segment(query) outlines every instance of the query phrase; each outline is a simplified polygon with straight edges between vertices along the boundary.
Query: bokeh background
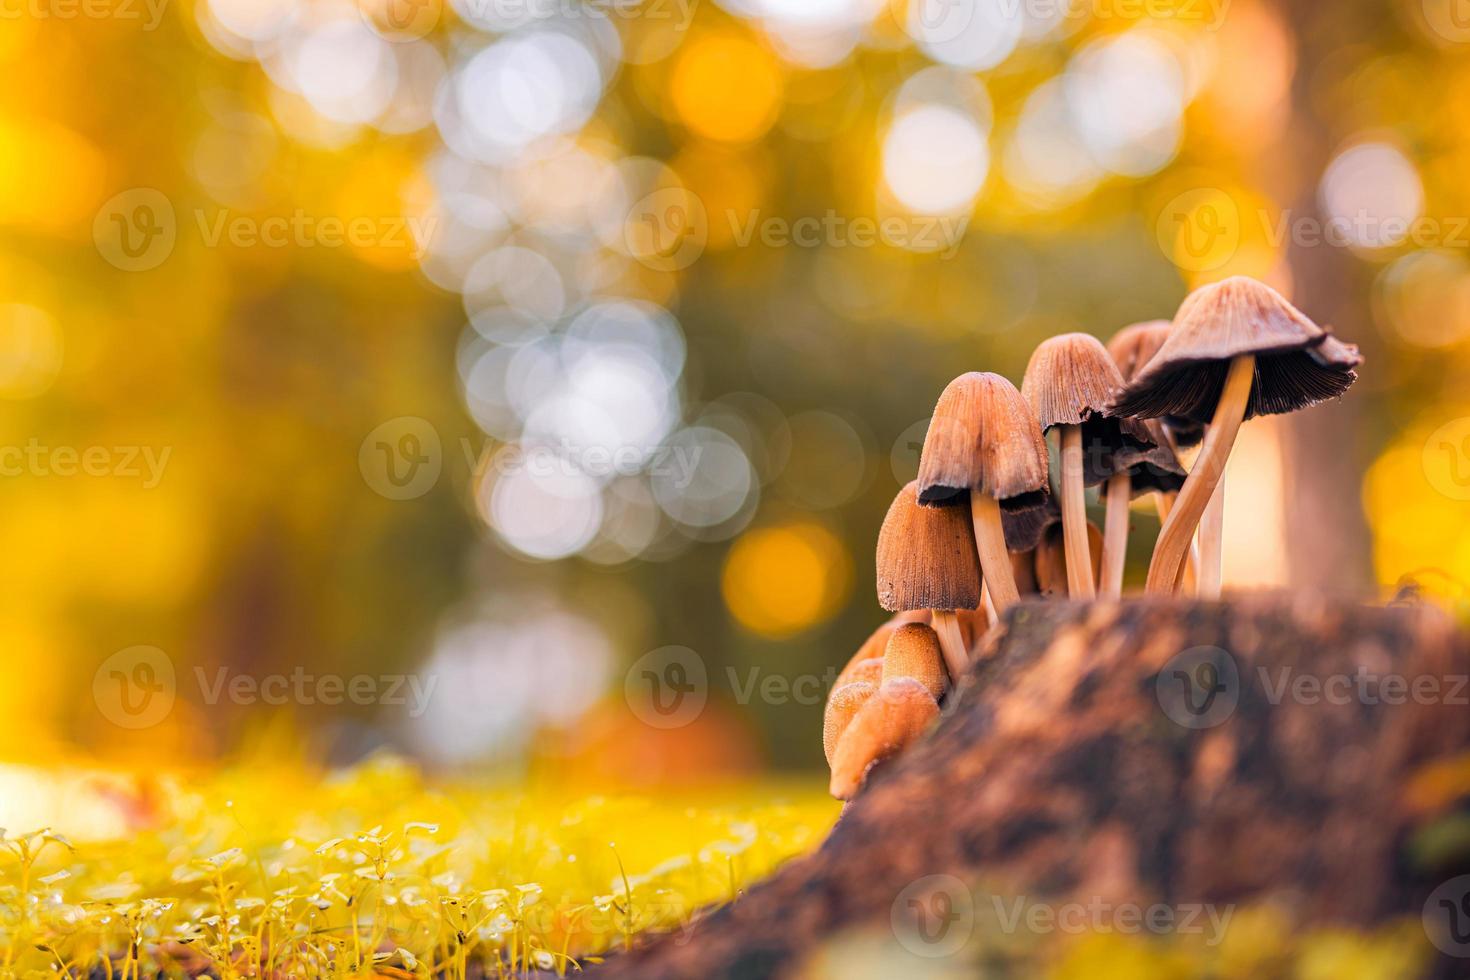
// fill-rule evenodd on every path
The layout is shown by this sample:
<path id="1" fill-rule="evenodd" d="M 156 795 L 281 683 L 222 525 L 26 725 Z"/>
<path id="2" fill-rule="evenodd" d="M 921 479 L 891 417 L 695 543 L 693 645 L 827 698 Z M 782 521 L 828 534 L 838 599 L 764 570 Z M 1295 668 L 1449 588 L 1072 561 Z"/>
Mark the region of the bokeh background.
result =
<path id="1" fill-rule="evenodd" d="M 1237 272 L 1265 278 L 1366 353 L 1362 380 L 1341 404 L 1246 426 L 1230 482 L 1226 585 L 1392 592 L 1408 574 L 1453 596 L 1470 569 L 1470 8 L 1461 0 L 601 0 L 24 0 L 4 8 L 0 55 L 11 83 L 0 96 L 0 762 L 194 766 L 260 745 L 342 763 L 388 748 L 432 768 L 555 774 L 591 787 L 818 766 L 822 683 L 881 619 L 873 596 L 871 552 L 887 502 L 915 470 L 926 417 L 942 384 L 964 369 L 1020 374 L 1040 337 L 1170 316 L 1190 286 Z M 433 679 L 427 707 L 203 696 L 200 679 L 312 676 Z M 101 705 L 116 656 L 144 647 L 176 672 L 171 711 L 145 726 L 119 725 Z M 695 666 L 702 709 L 672 726 L 650 723 L 639 678 L 672 662 Z M 1155 522 L 1137 511 L 1134 579 Z"/>

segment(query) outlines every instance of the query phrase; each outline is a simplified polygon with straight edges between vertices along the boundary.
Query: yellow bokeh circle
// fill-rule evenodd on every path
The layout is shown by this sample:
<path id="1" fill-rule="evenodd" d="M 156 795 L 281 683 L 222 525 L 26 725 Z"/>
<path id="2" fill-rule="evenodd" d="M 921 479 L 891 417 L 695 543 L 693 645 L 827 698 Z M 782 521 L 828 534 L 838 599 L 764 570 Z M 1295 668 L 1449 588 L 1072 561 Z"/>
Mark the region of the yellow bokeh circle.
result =
<path id="1" fill-rule="evenodd" d="M 737 539 L 727 557 L 722 577 L 722 592 L 729 611 L 744 628 L 763 636 L 778 638 L 794 635 L 830 619 L 844 603 L 852 582 L 851 560 L 841 540 L 828 529 L 816 523 L 801 521 L 750 530 Z"/>

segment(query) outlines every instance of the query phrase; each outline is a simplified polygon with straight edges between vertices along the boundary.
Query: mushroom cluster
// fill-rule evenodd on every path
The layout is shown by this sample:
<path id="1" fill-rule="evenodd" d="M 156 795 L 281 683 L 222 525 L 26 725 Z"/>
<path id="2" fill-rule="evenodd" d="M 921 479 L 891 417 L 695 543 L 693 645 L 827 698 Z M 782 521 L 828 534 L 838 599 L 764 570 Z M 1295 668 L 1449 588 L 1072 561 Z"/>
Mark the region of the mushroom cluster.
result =
<path id="1" fill-rule="evenodd" d="M 1125 326 L 1105 345 L 1089 334 L 1073 333 L 1047 339 L 1032 354 L 1020 390 L 1000 374 L 971 372 L 954 379 L 939 396 L 924 442 L 917 479 L 898 492 L 882 524 L 875 554 L 879 605 L 895 615 L 866 641 L 837 677 L 825 709 L 823 737 L 834 797 L 847 800 L 859 791 L 872 769 L 924 733 L 959 681 L 986 630 L 1022 597 L 1121 600 L 1132 499 L 1151 494 L 1162 526 L 1149 563 L 1145 593 L 1218 599 L 1223 535 L 1224 470 L 1241 423 L 1252 416 L 1291 412 L 1340 395 L 1356 380 L 1359 352 L 1310 320 L 1271 287 L 1248 277 L 1234 277 L 1198 288 L 1186 298 L 1173 319 Z M 1086 491 L 1095 486 L 1104 510 L 1101 531 L 1088 520 Z"/>

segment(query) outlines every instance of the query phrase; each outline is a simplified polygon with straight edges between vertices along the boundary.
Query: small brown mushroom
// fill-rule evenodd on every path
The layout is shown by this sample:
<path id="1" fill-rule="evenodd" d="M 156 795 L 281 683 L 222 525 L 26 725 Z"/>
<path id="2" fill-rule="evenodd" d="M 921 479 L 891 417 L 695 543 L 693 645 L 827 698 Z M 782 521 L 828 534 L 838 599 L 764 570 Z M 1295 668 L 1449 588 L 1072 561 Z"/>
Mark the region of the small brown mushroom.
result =
<path id="1" fill-rule="evenodd" d="M 863 702 L 841 734 L 832 753 L 830 791 L 835 798 L 849 800 L 860 790 L 872 768 L 879 763 L 897 754 L 919 737 L 939 716 L 938 704 L 921 682 L 910 678 L 898 678 L 885 682 Z"/>
<path id="2" fill-rule="evenodd" d="M 990 597 L 999 615 L 1019 599 L 1008 555 L 1001 516 L 1003 511 L 1019 512 L 1043 505 L 1049 496 L 1046 449 L 1039 425 L 1025 399 L 1007 379 L 992 373 L 969 372 L 952 381 L 940 395 L 925 440 L 919 469 L 918 502 L 938 509 L 968 501 L 975 542 Z"/>
<path id="3" fill-rule="evenodd" d="M 895 496 L 880 530 L 876 552 L 877 593 L 880 605 L 891 612 L 932 609 L 931 622 L 940 642 L 946 664 L 953 676 L 959 676 L 968 664 L 968 649 L 955 614 L 956 609 L 976 609 L 980 602 L 981 575 L 967 514 L 956 508 L 919 506 L 916 482 L 909 483 Z"/>
<path id="4" fill-rule="evenodd" d="M 1066 598 L 1068 594 L 1068 566 L 1064 545 L 1063 527 L 1054 525 L 1047 530 L 1035 552 L 1035 576 L 1040 594 L 1046 598 Z M 1102 557 L 1103 535 L 1094 523 L 1088 522 L 1086 529 L 1092 565 L 1095 574 L 1099 572 Z"/>
<path id="5" fill-rule="evenodd" d="M 1134 324 L 1121 329 L 1106 342 L 1107 350 L 1117 364 L 1125 382 L 1131 381 L 1149 362 L 1166 340 L 1172 325 L 1169 320 L 1153 320 Z M 1176 416 L 1165 416 L 1163 421 L 1176 449 L 1197 445 L 1204 436 L 1204 424 Z"/>
<path id="6" fill-rule="evenodd" d="M 823 723 L 823 745 L 826 758 L 830 766 L 839 739 L 850 723 L 855 714 L 878 688 L 877 678 L 847 683 L 834 688 L 825 707 Z M 880 667 L 882 661 L 875 661 Z"/>
<path id="7" fill-rule="evenodd" d="M 891 636 L 882 663 L 882 683 L 901 677 L 907 677 L 920 681 L 936 701 L 942 698 L 950 682 L 943 660 L 937 635 L 931 627 L 917 622 L 900 626 Z M 952 679 L 957 684 L 959 677 Z"/>
<path id="8" fill-rule="evenodd" d="M 1140 423 L 1131 419 L 1106 417 L 1104 412 L 1123 385 L 1122 375 L 1102 343 L 1087 333 L 1068 333 L 1043 341 L 1032 354 L 1021 390 L 1035 411 L 1044 431 L 1059 430 L 1060 458 L 1058 479 L 1068 571 L 1069 594 L 1074 598 L 1093 599 L 1096 591 L 1091 559 L 1087 556 L 1085 487 L 1098 484 L 1143 458 L 1156 445 L 1150 432 Z"/>

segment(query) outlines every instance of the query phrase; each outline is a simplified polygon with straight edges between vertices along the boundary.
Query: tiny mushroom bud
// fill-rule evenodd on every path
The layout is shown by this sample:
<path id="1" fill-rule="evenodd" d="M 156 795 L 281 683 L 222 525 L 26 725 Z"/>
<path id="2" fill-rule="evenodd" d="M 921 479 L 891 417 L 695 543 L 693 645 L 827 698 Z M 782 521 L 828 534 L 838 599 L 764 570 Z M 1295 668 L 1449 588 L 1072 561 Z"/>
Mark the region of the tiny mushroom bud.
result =
<path id="1" fill-rule="evenodd" d="M 864 680 L 847 683 L 834 688 L 824 711 L 823 730 L 823 745 L 825 755 L 830 766 L 838 741 L 855 714 L 877 689 L 877 677 L 872 680 Z"/>
<path id="2" fill-rule="evenodd" d="M 936 701 L 942 697 L 948 685 L 948 679 L 943 661 L 937 634 L 927 625 L 915 623 L 902 626 L 891 635 L 882 663 L 882 682 L 903 677 L 912 678 L 922 683 Z"/>
<path id="3" fill-rule="evenodd" d="M 909 678 L 899 678 L 886 682 L 862 704 L 839 738 L 832 758 L 830 792 L 835 798 L 849 800 L 860 790 L 873 766 L 898 753 L 918 738 L 940 715 L 937 703 L 920 681 Z"/>

